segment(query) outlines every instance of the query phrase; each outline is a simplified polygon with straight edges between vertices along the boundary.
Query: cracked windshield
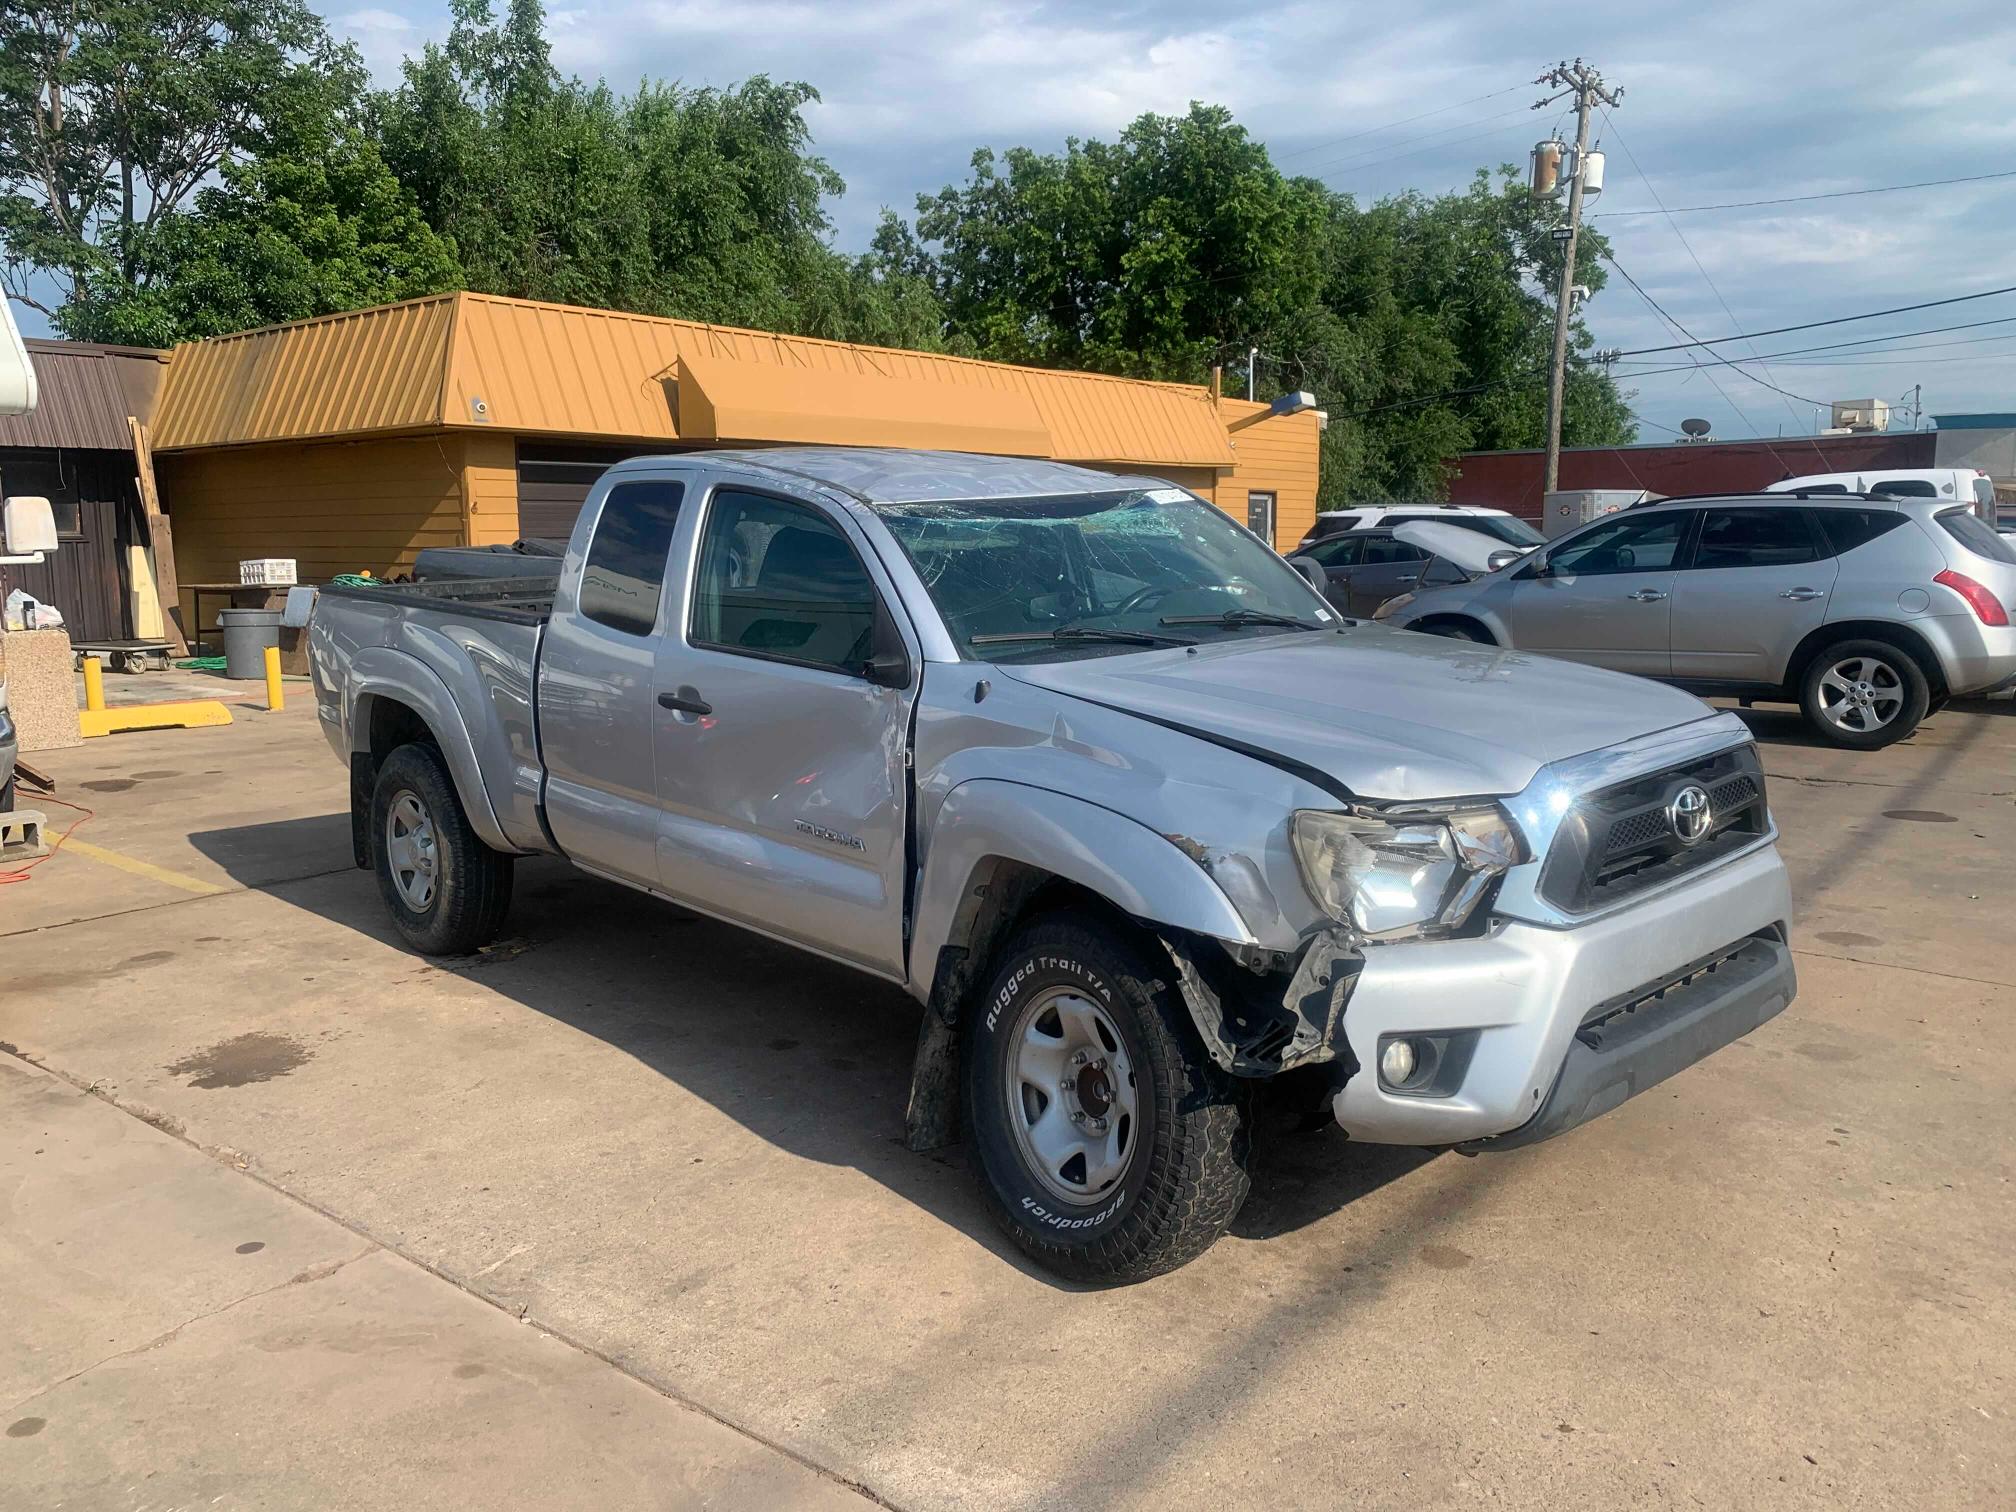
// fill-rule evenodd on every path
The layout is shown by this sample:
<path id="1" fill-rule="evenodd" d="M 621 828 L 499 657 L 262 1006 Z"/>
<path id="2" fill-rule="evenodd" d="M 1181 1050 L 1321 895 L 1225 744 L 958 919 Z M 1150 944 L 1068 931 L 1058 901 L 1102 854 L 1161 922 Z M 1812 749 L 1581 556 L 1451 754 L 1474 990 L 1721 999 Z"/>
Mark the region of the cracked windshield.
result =
<path id="1" fill-rule="evenodd" d="M 906 551 L 963 651 L 976 659 L 1058 659 L 1234 637 L 1331 629 L 1341 623 L 1292 568 L 1210 505 L 1174 488 L 1084 496 L 982 500 L 878 506 L 878 512 Z"/>

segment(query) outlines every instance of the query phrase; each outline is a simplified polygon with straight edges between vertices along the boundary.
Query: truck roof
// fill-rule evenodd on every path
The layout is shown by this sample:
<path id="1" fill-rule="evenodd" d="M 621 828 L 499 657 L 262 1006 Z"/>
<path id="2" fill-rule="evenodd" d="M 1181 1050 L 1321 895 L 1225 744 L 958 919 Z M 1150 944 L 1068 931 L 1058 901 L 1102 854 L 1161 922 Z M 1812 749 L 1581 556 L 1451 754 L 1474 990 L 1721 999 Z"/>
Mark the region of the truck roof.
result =
<path id="1" fill-rule="evenodd" d="M 1048 461 L 955 452 L 843 447 L 781 447 L 756 449 L 719 450 L 630 459 L 611 471 L 687 458 L 734 462 L 738 466 L 835 488 L 866 504 L 895 504 L 1115 492 L 1125 488 L 1159 486 L 1159 480 L 1114 474 Z"/>

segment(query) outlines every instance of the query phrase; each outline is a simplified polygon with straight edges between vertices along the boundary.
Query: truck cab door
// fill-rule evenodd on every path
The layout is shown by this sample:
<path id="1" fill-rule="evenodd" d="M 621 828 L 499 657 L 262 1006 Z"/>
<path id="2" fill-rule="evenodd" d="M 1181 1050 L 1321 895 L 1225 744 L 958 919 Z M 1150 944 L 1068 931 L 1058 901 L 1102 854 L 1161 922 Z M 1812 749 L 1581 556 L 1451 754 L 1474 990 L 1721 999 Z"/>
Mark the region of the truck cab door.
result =
<path id="1" fill-rule="evenodd" d="M 546 771 L 544 802 L 548 825 L 564 853 L 579 865 L 647 886 L 656 884 L 655 838 L 658 802 L 653 739 L 659 715 L 654 696 L 667 564 L 684 503 L 685 483 L 672 479 L 643 478 L 618 482 L 605 493 L 585 542 L 578 532 L 565 560 L 554 606 L 540 649 L 536 691 L 540 752 Z"/>
<path id="2" fill-rule="evenodd" d="M 1611 515 L 1545 549 L 1512 575 L 1506 616 L 1516 648 L 1646 676 L 1665 677 L 1671 672 L 1671 610 L 1680 550 L 1695 514 L 1688 509 L 1671 509 L 1648 513 L 1622 512 Z"/>
<path id="3" fill-rule="evenodd" d="M 892 977 L 904 974 L 910 717 L 921 661 L 880 563 L 844 513 L 824 505 L 725 482 L 711 489 L 690 550 L 690 587 L 673 628 L 661 639 L 656 670 L 657 872 L 660 889 L 694 907 Z"/>

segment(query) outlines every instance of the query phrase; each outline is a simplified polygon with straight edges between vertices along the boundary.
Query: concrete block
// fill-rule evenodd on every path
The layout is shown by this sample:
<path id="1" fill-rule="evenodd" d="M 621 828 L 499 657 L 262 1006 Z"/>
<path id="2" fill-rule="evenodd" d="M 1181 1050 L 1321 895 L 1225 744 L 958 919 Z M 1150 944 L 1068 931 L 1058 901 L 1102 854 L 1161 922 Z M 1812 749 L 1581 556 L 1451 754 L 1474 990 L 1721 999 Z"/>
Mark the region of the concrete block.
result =
<path id="1" fill-rule="evenodd" d="M 0 812 L 0 863 L 12 863 L 47 855 L 46 820 L 42 811 L 27 809 Z"/>
<path id="2" fill-rule="evenodd" d="M 81 742 L 73 652 L 67 630 L 0 631 L 0 681 L 6 682 L 12 720 L 16 724 L 21 751 L 28 753 L 78 746 Z"/>

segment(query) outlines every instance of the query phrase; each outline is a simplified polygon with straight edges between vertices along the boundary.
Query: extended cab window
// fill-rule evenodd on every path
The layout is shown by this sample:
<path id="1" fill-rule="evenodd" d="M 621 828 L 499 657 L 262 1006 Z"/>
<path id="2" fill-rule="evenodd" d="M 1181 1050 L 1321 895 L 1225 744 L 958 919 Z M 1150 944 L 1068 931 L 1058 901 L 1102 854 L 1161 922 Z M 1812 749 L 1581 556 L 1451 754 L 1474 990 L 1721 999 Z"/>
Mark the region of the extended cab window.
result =
<path id="1" fill-rule="evenodd" d="M 1820 556 L 1804 510 L 1783 505 L 1758 508 L 1705 510 L 1692 565 L 1695 570 L 1749 567 L 1778 567 L 1810 562 Z"/>
<path id="2" fill-rule="evenodd" d="M 643 480 L 615 485 L 605 500 L 589 548 L 577 600 L 582 616 L 618 631 L 641 636 L 650 634 L 656 623 L 670 545 L 685 485 L 668 480 Z"/>
<path id="3" fill-rule="evenodd" d="M 1672 568 L 1689 513 L 1678 510 L 1656 515 L 1622 517 L 1599 523 L 1547 553 L 1546 564 L 1551 572 L 1562 575 L 1604 575 Z"/>
<path id="4" fill-rule="evenodd" d="M 1894 497 L 1914 497 L 1935 498 L 1939 496 L 1939 490 L 1931 481 L 1922 479 L 1894 479 L 1875 482 L 1867 490 L 1870 494 Z"/>
<path id="5" fill-rule="evenodd" d="M 858 674 L 871 653 L 877 601 L 873 584 L 853 548 L 834 522 L 807 506 L 762 495 L 723 490 L 715 495 L 702 541 L 689 638 L 697 645 Z"/>

